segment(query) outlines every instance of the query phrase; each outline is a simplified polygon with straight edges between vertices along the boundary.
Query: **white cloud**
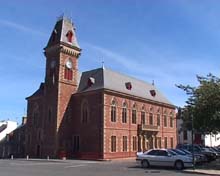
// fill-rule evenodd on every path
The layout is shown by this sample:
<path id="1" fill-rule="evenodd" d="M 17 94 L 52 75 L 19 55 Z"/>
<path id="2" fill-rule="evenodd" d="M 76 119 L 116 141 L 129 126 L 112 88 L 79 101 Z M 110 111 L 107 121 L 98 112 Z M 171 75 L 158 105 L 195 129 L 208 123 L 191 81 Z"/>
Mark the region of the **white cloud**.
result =
<path id="1" fill-rule="evenodd" d="M 47 36 L 46 34 L 42 32 L 29 27 L 25 26 L 21 24 L 16 23 L 11 21 L 0 19 L 0 25 L 10 28 L 24 32 L 27 32 L 35 35 L 46 36 Z"/>

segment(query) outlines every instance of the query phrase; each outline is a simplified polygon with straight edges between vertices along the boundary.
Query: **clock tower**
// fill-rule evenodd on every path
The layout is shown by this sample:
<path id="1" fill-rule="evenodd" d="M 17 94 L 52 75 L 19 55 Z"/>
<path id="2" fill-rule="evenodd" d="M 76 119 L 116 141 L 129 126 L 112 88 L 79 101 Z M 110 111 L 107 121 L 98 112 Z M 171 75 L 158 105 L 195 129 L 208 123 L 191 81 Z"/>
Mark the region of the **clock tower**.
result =
<path id="1" fill-rule="evenodd" d="M 61 137 L 60 130 L 62 126 L 70 108 L 69 104 L 72 94 L 76 92 L 78 85 L 78 59 L 80 55 L 81 51 L 77 41 L 75 29 L 74 25 L 71 20 L 65 17 L 62 17 L 58 19 L 52 32 L 47 45 L 44 49 L 46 58 L 46 66 L 45 87 L 44 91 L 45 95 L 45 118 L 48 118 L 50 121 L 50 129 L 48 126 L 44 128 L 45 134 L 45 144 L 52 139 L 51 143 L 50 143 L 44 148 L 50 148 L 50 146 L 54 146 L 53 149 L 53 153 L 50 154 L 56 157 L 61 147 L 60 146 L 62 142 Z M 47 140 L 46 136 L 50 136 Z M 49 150 L 45 153 L 51 152 Z"/>

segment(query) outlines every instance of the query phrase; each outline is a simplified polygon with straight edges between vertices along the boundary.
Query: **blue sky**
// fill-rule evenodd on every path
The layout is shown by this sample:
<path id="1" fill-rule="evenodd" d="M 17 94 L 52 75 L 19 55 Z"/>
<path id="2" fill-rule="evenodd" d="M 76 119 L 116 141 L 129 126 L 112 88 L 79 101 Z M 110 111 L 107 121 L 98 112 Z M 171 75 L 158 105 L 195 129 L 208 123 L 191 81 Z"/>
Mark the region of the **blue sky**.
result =
<path id="1" fill-rule="evenodd" d="M 196 74 L 202 75 L 206 75 L 210 72 L 220 77 L 220 1 L 214 0 L 178 0 L 159 0 L 155 1 L 147 0 L 92 0 L 74 0 L 46 1 L 13 0 L 13 1 L 0 1 L 0 59 L 1 63 L 0 70 L 0 120 L 15 120 L 20 123 L 22 115 L 26 114 L 27 104 L 25 98 L 29 96 L 39 87 L 40 83 L 44 81 L 45 69 L 45 58 L 43 54 L 43 49 L 47 44 L 49 37 L 58 17 L 63 13 L 72 18 L 77 30 L 76 32 L 79 44 L 83 50 L 79 62 L 79 67 L 80 71 L 84 71 L 100 67 L 103 60 L 107 68 L 132 76 L 150 83 L 154 80 L 156 87 L 174 104 L 178 106 L 184 106 L 187 97 L 184 92 L 175 87 L 175 84 L 184 84 L 197 85 L 196 78 Z"/>

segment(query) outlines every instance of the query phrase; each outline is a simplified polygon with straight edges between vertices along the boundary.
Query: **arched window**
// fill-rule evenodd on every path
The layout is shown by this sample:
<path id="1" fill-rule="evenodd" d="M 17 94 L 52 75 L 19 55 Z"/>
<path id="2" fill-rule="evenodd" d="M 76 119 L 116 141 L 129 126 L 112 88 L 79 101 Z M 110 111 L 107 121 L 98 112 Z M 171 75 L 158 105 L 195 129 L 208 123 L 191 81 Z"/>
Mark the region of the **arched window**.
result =
<path id="1" fill-rule="evenodd" d="M 160 126 L 160 108 L 158 108 L 157 111 L 157 126 Z"/>
<path id="2" fill-rule="evenodd" d="M 137 115 L 136 105 L 134 103 L 132 110 L 132 123 L 135 124 L 136 124 L 136 113 Z"/>
<path id="3" fill-rule="evenodd" d="M 111 120 L 112 122 L 116 122 L 116 103 L 114 99 L 111 104 Z"/>
<path id="4" fill-rule="evenodd" d="M 167 127 L 167 112 L 165 111 L 163 116 L 164 120 L 164 127 Z"/>
<path id="5" fill-rule="evenodd" d="M 170 127 L 172 128 L 174 125 L 174 119 L 172 111 L 170 113 Z"/>
<path id="6" fill-rule="evenodd" d="M 149 125 L 153 125 L 154 124 L 153 119 L 153 107 L 150 107 L 149 118 Z"/>
<path id="7" fill-rule="evenodd" d="M 70 58 L 66 63 L 65 66 L 64 75 L 64 79 L 71 80 L 73 79 L 72 62 Z"/>
<path id="8" fill-rule="evenodd" d="M 84 100 L 82 103 L 81 110 L 81 115 L 82 123 L 86 123 L 84 124 L 88 123 L 89 119 L 89 111 L 88 102 Z"/>
<path id="9" fill-rule="evenodd" d="M 122 123 L 127 123 L 127 106 L 125 102 L 123 103 L 122 112 Z"/>
<path id="10" fill-rule="evenodd" d="M 145 116 L 145 108 L 146 107 L 142 106 L 141 113 L 141 124 L 145 124 L 146 123 Z"/>

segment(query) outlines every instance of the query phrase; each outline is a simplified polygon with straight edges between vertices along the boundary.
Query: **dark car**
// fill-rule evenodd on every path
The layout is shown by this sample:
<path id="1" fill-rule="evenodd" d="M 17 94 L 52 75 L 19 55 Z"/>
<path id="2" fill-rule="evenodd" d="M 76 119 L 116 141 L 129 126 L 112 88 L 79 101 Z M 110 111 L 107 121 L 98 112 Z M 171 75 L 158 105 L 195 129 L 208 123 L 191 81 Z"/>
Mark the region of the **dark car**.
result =
<path id="1" fill-rule="evenodd" d="M 215 152 L 214 154 L 214 152 L 202 149 L 199 145 L 196 145 L 196 144 L 192 146 L 192 144 L 178 144 L 176 147 L 176 148 L 185 149 L 191 152 L 191 153 L 198 154 L 204 154 L 206 157 L 208 162 L 215 160 L 216 160 L 217 156 Z"/>

